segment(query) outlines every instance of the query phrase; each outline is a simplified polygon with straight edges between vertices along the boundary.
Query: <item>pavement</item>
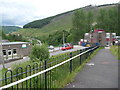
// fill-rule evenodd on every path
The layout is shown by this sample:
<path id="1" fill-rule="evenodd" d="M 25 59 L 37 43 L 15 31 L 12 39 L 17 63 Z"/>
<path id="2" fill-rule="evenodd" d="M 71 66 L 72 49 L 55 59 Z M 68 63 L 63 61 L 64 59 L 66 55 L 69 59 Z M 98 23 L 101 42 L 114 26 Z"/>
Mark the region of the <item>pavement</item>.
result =
<path id="1" fill-rule="evenodd" d="M 55 51 L 50 51 L 50 56 L 52 56 L 64 53 L 69 52 L 76 51 L 77 50 L 86 48 L 87 47 L 78 46 L 80 45 L 75 45 L 73 49 L 63 51 L 59 49 L 61 48 L 58 47 L 53 50 Z M 25 57 L 22 59 L 14 61 L 7 63 L 5 63 L 5 68 L 10 68 L 13 64 L 22 63 L 31 59 L 27 56 L 28 57 Z M 2 64 L 0 64 L 0 71 L 3 67 Z"/>
<path id="2" fill-rule="evenodd" d="M 65 88 L 118 88 L 118 61 L 115 56 L 112 55 L 109 49 L 110 48 L 107 48 L 100 50 L 91 60 L 88 64 L 87 62 L 86 64 L 82 69 L 76 76 L 74 79 L 74 81 L 68 84 Z"/>
<path id="3" fill-rule="evenodd" d="M 10 62 L 6 63 L 5 64 L 5 68 L 9 68 L 14 64 L 15 64 L 19 63 L 17 64 L 22 63 L 29 60 L 31 59 L 27 56 L 22 59 Z M 2 66 L 4 65 L 0 64 L 0 70 L 4 67 Z"/>

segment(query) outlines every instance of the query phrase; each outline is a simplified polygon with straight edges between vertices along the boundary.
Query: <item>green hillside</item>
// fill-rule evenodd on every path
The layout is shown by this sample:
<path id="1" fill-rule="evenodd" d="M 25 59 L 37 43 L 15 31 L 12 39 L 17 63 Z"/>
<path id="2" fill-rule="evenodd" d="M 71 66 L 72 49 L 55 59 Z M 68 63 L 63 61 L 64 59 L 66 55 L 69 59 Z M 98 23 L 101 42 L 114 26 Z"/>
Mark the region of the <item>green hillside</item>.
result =
<path id="1" fill-rule="evenodd" d="M 2 26 L 2 30 L 5 31 L 3 32 L 7 34 L 10 33 L 20 30 L 21 28 L 17 26 Z"/>
<path id="2" fill-rule="evenodd" d="M 20 34 L 26 37 L 38 37 L 47 35 L 47 36 L 52 33 L 56 31 L 65 30 L 69 31 L 72 27 L 72 23 L 73 13 L 77 10 L 83 9 L 86 13 L 90 11 L 92 11 L 94 16 L 95 17 L 96 17 L 98 13 L 97 13 L 101 8 L 110 9 L 108 8 L 113 8 L 117 7 L 117 4 L 106 4 L 108 5 L 93 6 L 90 5 L 82 8 L 77 9 L 63 13 L 55 16 L 46 18 L 44 19 L 31 22 L 23 26 L 24 28 L 19 30 L 19 31 L 13 33 L 16 34 Z M 95 19 L 94 21 L 96 21 Z"/>

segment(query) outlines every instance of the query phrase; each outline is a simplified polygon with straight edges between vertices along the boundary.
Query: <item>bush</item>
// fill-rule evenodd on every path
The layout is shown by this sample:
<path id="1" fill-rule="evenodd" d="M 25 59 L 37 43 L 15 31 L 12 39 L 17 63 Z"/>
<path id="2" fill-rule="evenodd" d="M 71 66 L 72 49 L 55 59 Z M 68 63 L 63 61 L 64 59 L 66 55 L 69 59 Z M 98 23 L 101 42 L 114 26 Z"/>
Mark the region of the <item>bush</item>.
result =
<path id="1" fill-rule="evenodd" d="M 110 47 L 110 51 L 111 51 L 113 55 L 118 57 L 118 46 L 113 45 L 113 46 Z"/>
<path id="2" fill-rule="evenodd" d="M 43 44 L 41 46 L 37 45 L 33 46 L 32 51 L 30 55 L 31 60 L 32 60 L 35 61 L 33 60 L 37 61 L 41 60 L 42 61 L 49 58 L 49 51 L 47 47 L 47 45 Z"/>

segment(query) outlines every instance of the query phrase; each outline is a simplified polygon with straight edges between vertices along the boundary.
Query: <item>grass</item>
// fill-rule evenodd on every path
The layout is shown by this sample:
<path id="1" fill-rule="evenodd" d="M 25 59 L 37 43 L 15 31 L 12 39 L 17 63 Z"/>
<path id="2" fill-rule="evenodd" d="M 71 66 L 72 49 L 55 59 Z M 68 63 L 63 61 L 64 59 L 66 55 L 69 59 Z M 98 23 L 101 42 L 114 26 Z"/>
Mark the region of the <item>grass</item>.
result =
<path id="1" fill-rule="evenodd" d="M 68 83 L 73 82 L 76 75 L 80 72 L 87 62 L 89 62 L 97 53 L 100 49 L 104 49 L 101 47 L 99 48 L 93 52 L 93 54 L 87 59 L 77 68 L 76 67 L 75 71 L 68 75 L 65 80 L 61 83 L 61 86 L 64 88 Z"/>
<path id="2" fill-rule="evenodd" d="M 115 56 L 119 58 L 117 59 L 120 60 L 120 55 L 118 54 L 120 49 L 120 47 L 119 47 L 115 45 L 113 46 L 111 46 L 110 49 L 111 53 Z"/>
<path id="3" fill-rule="evenodd" d="M 4 73 L 8 70 L 6 68 L 1 70 L 0 71 L 0 80 L 4 78 Z M 0 86 L 2 86 L 2 82 L 0 82 Z"/>
<path id="4" fill-rule="evenodd" d="M 86 60 L 85 59 L 85 55 L 82 56 L 82 61 L 83 59 L 82 65 L 79 64 L 79 57 L 78 57 L 72 61 L 73 63 L 73 70 L 71 74 L 69 68 L 70 62 L 65 63 L 64 65 L 60 66 L 55 69 L 54 68 L 51 72 L 47 72 L 47 77 L 48 81 L 50 81 L 49 75 L 50 76 L 51 74 L 51 81 L 52 79 L 51 84 L 52 82 L 51 87 L 54 88 L 58 88 L 65 87 L 67 84 L 68 83 L 73 81 L 75 76 L 76 76 L 79 71 L 80 73 L 80 71 L 86 63 L 87 62 L 102 48 L 98 48 L 100 49 L 95 50 L 91 56 Z M 55 65 L 56 64 L 57 64 L 64 61 L 65 59 L 66 61 L 69 57 L 69 53 L 64 53 L 66 54 L 63 54 L 51 57 L 49 61 L 48 59 L 48 63 L 56 60 L 56 62 L 51 64 L 47 65 L 48 68 Z M 41 75 L 35 78 L 30 79 L 32 80 L 32 85 L 30 85 L 30 81 L 27 86 L 25 81 L 23 84 L 25 83 L 24 88 L 28 86 L 29 87 L 35 87 L 36 85 L 37 80 L 41 80 L 43 82 L 38 82 L 37 84 L 39 87 L 40 89 L 40 85 L 43 89 L 45 85 L 43 84 L 45 83 L 44 80 L 45 82 L 44 78 L 44 74 L 41 74 Z M 16 73 L 16 70 L 18 67 L 22 67 L 23 69 L 23 71 L 25 71 L 26 65 L 30 64 L 32 69 L 33 67 L 33 62 L 29 61 L 26 61 L 28 62 L 24 62 L 22 65 L 22 63 L 18 65 L 13 65 L 15 66 L 11 68 L 13 71 L 13 75 L 17 74 Z M 44 66 L 42 69 L 36 70 L 31 72 L 31 74 L 33 74 L 41 71 L 44 70 Z M 26 75 L 25 73 L 22 77 L 20 76 L 19 75 L 19 79 L 25 78 L 26 76 Z M 74 50 L 73 55 L 77 55 L 79 51 L 75 51 Z M 40 66 L 44 64 L 45 63 L 38 63 L 39 66 L 40 64 Z M 12 79 L 14 80 L 12 81 L 16 81 L 16 77 Z M 29 75 L 30 75 L 30 72 L 26 73 Z M 10 83 L 10 79 L 9 78 L 8 83 Z M 21 84 L 18 86 L 21 87 Z M 30 69 L 31 68 L 27 69 L 30 70 Z M 13 87 L 16 88 L 16 86 Z M 47 82 L 49 83 L 51 82 Z M 60 61 L 57 61 L 58 60 Z M 9 77 L 9 74 L 8 75 Z"/>
<path id="5" fill-rule="evenodd" d="M 72 17 L 70 14 L 69 16 L 59 17 L 61 18 L 57 17 L 51 21 L 51 23 L 41 28 L 29 28 L 21 29 L 18 31 L 13 33 L 17 34 L 20 34 L 26 37 L 35 37 L 44 36 L 52 33 L 56 31 L 63 30 L 69 30 L 72 26 L 72 19 L 71 21 Z"/>

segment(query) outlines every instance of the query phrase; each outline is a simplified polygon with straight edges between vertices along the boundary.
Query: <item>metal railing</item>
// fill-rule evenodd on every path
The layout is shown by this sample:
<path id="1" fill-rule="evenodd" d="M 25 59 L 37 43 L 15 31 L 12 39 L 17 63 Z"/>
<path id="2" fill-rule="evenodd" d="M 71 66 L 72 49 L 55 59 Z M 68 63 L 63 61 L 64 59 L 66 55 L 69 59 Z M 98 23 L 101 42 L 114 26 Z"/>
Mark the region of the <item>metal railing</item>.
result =
<path id="1" fill-rule="evenodd" d="M 21 89 L 26 88 L 62 88 L 60 87 L 61 82 L 63 82 L 66 77 L 70 74 L 78 67 L 91 55 L 94 50 L 98 48 L 99 47 L 88 47 L 90 48 L 81 49 L 83 50 L 78 50 L 73 52 L 67 53 L 58 57 L 54 58 L 49 58 L 51 59 L 45 60 L 43 63 L 42 61 L 38 63 L 33 63 L 35 64 L 25 66 L 25 68 L 21 67 L 19 67 L 14 70 L 8 70 L 4 73 L 3 78 L 0 82 L 2 82 L 2 84 L 0 88 L 0 90 L 3 89 L 10 88 L 14 89 L 13 88 Z"/>

